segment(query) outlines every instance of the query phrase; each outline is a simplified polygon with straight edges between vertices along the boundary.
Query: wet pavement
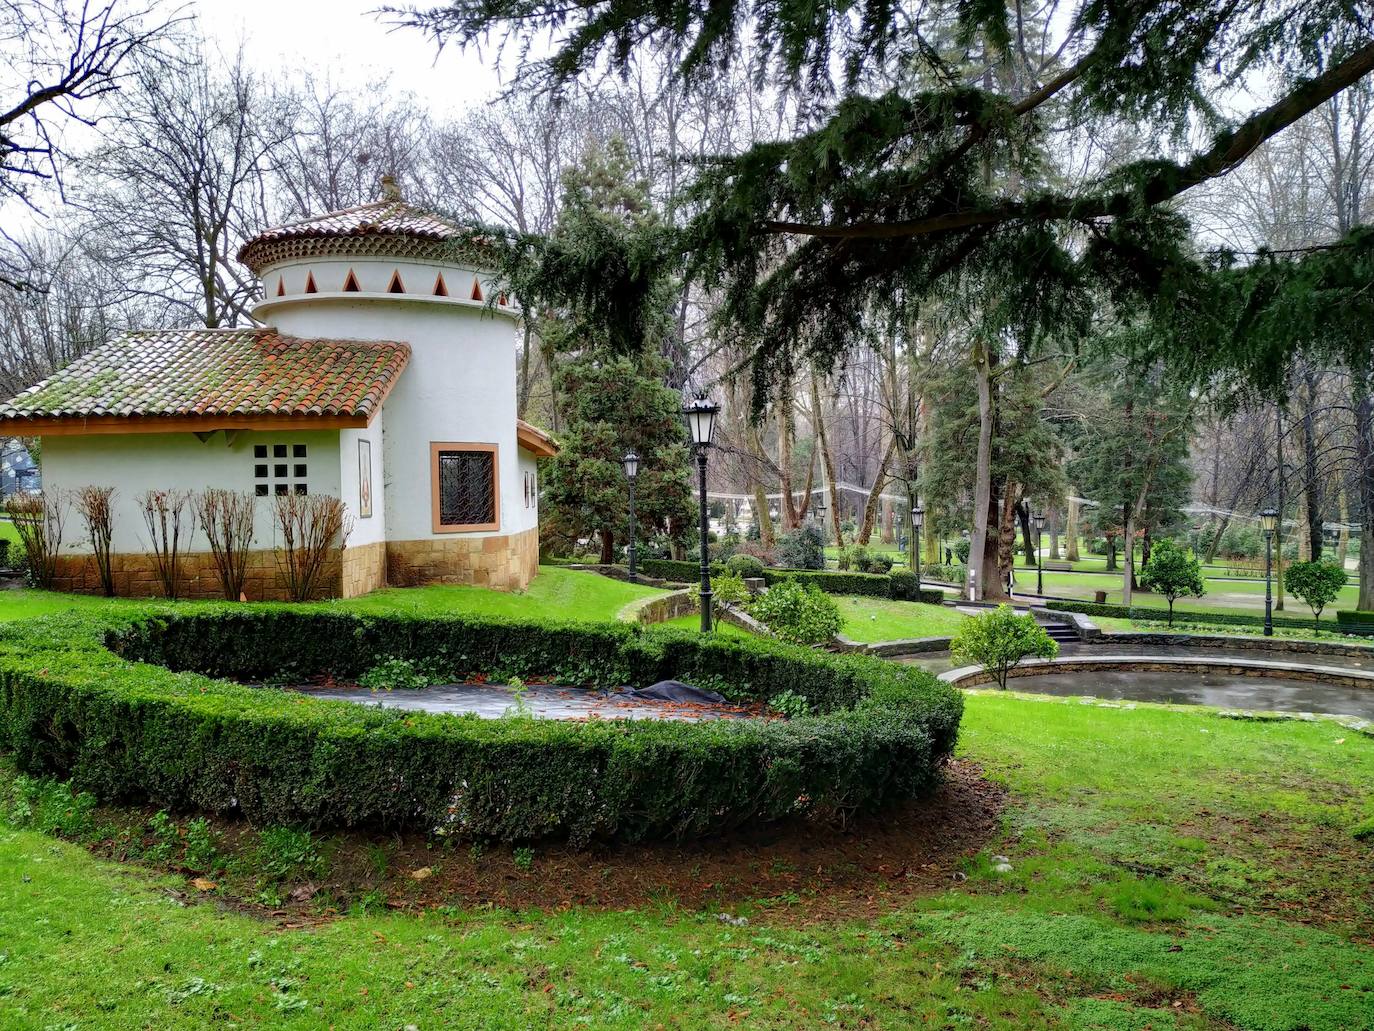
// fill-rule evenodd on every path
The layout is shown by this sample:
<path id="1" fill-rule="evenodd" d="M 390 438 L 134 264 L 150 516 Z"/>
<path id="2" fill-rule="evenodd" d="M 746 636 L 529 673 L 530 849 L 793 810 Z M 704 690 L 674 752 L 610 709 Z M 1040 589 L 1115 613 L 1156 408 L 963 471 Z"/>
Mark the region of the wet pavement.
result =
<path id="1" fill-rule="evenodd" d="M 726 705 L 638 700 L 618 697 L 612 693 L 582 688 L 553 685 L 526 685 L 522 700 L 513 687 L 494 684 L 449 684 L 411 690 L 375 690 L 354 686 L 301 686 L 288 689 L 314 697 L 413 711 L 476 715 L 487 719 L 521 715 L 522 706 L 525 714 L 541 718 L 575 721 L 594 719 L 658 719 L 692 721 L 726 718 L 739 718 L 758 715 L 754 710 Z"/>
<path id="2" fill-rule="evenodd" d="M 1374 719 L 1374 689 L 1264 676 L 1248 676 L 1201 670 L 1194 672 L 1084 670 L 1080 672 L 1011 677 L 1008 683 L 1009 690 L 1060 696 L 1088 696 L 1103 699 L 1200 705 L 1258 711 L 1323 713 Z"/>

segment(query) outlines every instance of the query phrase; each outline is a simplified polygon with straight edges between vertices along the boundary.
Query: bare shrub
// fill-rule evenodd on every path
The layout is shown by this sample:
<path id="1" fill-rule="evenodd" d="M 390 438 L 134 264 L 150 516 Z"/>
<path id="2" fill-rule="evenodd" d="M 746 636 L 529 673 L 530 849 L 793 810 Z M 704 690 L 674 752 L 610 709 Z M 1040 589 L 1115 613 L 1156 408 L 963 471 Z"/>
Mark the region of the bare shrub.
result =
<path id="1" fill-rule="evenodd" d="M 65 492 L 53 487 L 44 489 L 40 494 L 14 494 L 5 500 L 5 508 L 25 549 L 30 578 L 34 585 L 43 588 L 51 588 L 55 578 L 68 504 Z"/>
<path id="2" fill-rule="evenodd" d="M 180 583 L 180 569 L 183 543 L 189 541 L 194 532 L 195 522 L 195 510 L 192 501 L 192 492 L 183 490 L 149 490 L 140 495 L 139 501 L 150 540 L 150 549 L 148 553 L 153 560 L 166 598 L 177 599 Z"/>
<path id="3" fill-rule="evenodd" d="M 295 601 L 307 601 L 315 596 L 324 567 L 336 539 L 341 547 L 352 529 L 352 520 L 340 498 L 322 494 L 287 494 L 274 496 L 275 515 L 281 534 L 281 545 L 277 550 L 277 556 L 290 598 Z"/>
<path id="4" fill-rule="evenodd" d="M 85 523 L 103 592 L 106 597 L 113 597 L 115 592 L 111 558 L 112 523 L 112 500 L 116 492 L 114 487 L 99 487 L 89 485 L 76 490 L 73 495 L 76 509 Z"/>
<path id="5" fill-rule="evenodd" d="M 248 555 L 253 542 L 256 499 L 253 494 L 211 487 L 198 495 L 195 504 L 200 523 L 207 536 L 225 598 L 236 601 L 243 597 Z"/>

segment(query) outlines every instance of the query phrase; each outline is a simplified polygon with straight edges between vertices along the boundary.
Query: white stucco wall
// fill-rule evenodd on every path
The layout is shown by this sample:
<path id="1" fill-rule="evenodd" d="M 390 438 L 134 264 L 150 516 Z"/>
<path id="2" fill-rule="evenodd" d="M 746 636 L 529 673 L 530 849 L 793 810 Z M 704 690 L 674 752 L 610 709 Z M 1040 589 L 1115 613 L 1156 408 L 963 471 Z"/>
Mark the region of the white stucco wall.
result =
<path id="1" fill-rule="evenodd" d="M 386 526 L 384 492 L 384 438 L 383 427 L 385 416 L 383 412 L 377 415 L 368 427 L 360 430 L 348 429 L 339 432 L 339 452 L 341 496 L 353 520 L 353 529 L 347 541 L 348 545 L 362 545 L 386 540 Z M 370 518 L 363 518 L 360 511 L 360 479 L 361 469 L 359 441 L 368 441 L 370 446 L 372 501 L 372 514 Z"/>
<path id="2" fill-rule="evenodd" d="M 204 444 L 192 433 L 53 436 L 43 438 L 42 465 L 45 487 L 69 490 L 88 485 L 115 487 L 112 549 L 118 553 L 143 552 L 149 543 L 138 497 L 149 489 L 201 490 L 210 486 L 254 493 L 255 484 L 267 482 L 270 496 L 258 498 L 255 526 L 255 548 L 271 548 L 277 540 L 270 495 L 277 482 L 295 483 L 295 465 L 305 464 L 308 491 L 340 496 L 340 452 L 338 431 L 302 431 L 283 433 L 240 432 L 229 447 L 224 432 L 216 432 Z M 83 522 L 74 510 L 67 515 L 63 552 L 89 553 Z M 187 551 L 208 551 L 208 541 L 198 525 Z M 287 458 L 273 458 L 273 445 L 287 445 Z M 292 457 L 292 445 L 305 444 L 306 458 Z M 269 467 L 266 481 L 255 476 L 256 466 L 266 463 Z M 266 445 L 268 458 L 255 458 L 254 445 Z M 286 478 L 277 478 L 275 466 L 287 464 Z"/>
<path id="3" fill-rule="evenodd" d="M 521 506 L 519 518 L 515 525 L 516 530 L 530 529 L 538 526 L 538 476 L 537 459 L 527 451 L 521 450 L 519 454 L 519 467 L 521 482 Z M 529 503 L 525 505 L 524 484 L 528 476 L 531 492 Z"/>
<path id="4" fill-rule="evenodd" d="M 493 444 L 498 448 L 500 530 L 466 535 L 510 534 L 537 525 L 537 509 L 524 506 L 524 467 L 516 440 L 516 335 L 513 317 L 465 299 L 435 298 L 430 295 L 306 295 L 281 299 L 273 296 L 278 275 L 303 277 L 302 269 L 309 267 L 323 290 L 321 269 L 331 262 L 280 263 L 263 271 L 266 299 L 254 314 L 286 335 L 405 342 L 411 346 L 411 361 L 385 403 L 382 463 L 384 488 L 374 496 L 385 499 L 385 538 L 396 541 L 453 537 L 433 531 L 430 461 L 430 442 Z M 338 262 L 338 281 L 352 266 L 365 290 L 388 277 L 392 268 L 402 266 L 408 289 L 413 281 L 431 285 L 435 274 L 472 276 L 458 266 L 423 265 L 390 260 Z"/>

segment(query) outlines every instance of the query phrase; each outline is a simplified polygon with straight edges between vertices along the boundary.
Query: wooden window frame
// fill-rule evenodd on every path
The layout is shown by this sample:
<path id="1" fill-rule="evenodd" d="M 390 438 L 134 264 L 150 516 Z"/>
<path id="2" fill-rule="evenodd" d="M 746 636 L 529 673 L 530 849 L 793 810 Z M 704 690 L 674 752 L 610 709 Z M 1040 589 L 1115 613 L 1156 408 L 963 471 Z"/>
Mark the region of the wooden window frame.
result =
<path id="1" fill-rule="evenodd" d="M 438 442 L 430 441 L 431 500 L 432 528 L 433 533 L 449 533 L 495 531 L 500 529 L 501 510 L 501 490 L 499 445 L 492 443 L 470 442 Z M 466 524 L 445 524 L 440 521 L 440 483 L 439 454 L 445 451 L 473 451 L 488 452 L 492 455 L 493 471 L 493 521 L 488 523 Z"/>

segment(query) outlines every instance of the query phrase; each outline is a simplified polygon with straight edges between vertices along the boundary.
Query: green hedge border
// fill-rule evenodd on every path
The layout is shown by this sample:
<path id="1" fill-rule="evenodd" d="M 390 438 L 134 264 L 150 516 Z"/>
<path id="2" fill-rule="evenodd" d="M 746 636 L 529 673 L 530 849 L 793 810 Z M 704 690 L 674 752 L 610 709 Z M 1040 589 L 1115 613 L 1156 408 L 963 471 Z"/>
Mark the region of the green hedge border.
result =
<path id="1" fill-rule="evenodd" d="M 552 624 L 469 617 L 353 616 L 319 607 L 225 606 L 214 609 L 124 617 L 54 617 L 0 626 L 0 741 L 24 771 L 60 776 L 104 799 L 135 799 L 173 808 L 239 813 L 258 823 L 421 829 L 505 841 L 685 838 L 790 816 L 874 810 L 927 791 L 954 745 L 963 708 L 960 693 L 920 670 L 862 656 L 838 656 L 761 640 L 749 641 L 619 624 Z M 726 720 L 695 723 L 641 720 L 573 722 L 412 713 L 247 686 L 211 675 L 249 677 L 286 671 L 352 676 L 390 656 L 443 661 L 456 671 L 601 684 L 646 684 L 671 676 L 724 690 L 735 698 L 768 698 L 788 690 L 807 695 L 816 713 L 794 720 Z"/>
<path id="2" fill-rule="evenodd" d="M 1168 610 L 1152 608 L 1083 602 L 1052 601 L 1046 603 L 1045 607 L 1052 610 L 1079 613 L 1083 615 L 1167 622 L 1169 618 Z M 1219 625 L 1264 626 L 1264 617 L 1241 613 L 1221 613 L 1213 611 L 1202 613 L 1189 610 L 1176 610 L 1173 617 L 1175 622 L 1206 623 Z M 1279 627 L 1311 630 L 1313 625 L 1313 619 L 1273 616 L 1273 625 Z"/>
<path id="3" fill-rule="evenodd" d="M 932 604 L 942 604 L 946 595 L 940 590 L 926 589 L 916 592 L 916 574 L 902 570 L 887 575 L 842 571 L 785 569 L 766 567 L 763 572 L 764 581 L 770 585 L 785 579 L 793 579 L 814 584 L 828 594 L 853 595 L 916 601 Z M 639 562 L 638 567 L 646 576 L 673 582 L 696 583 L 700 577 L 700 564 L 685 561 L 650 559 Z M 713 576 L 726 572 L 723 564 L 713 563 L 710 570 Z"/>

